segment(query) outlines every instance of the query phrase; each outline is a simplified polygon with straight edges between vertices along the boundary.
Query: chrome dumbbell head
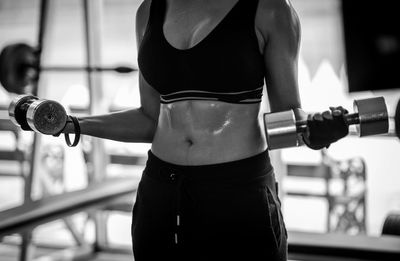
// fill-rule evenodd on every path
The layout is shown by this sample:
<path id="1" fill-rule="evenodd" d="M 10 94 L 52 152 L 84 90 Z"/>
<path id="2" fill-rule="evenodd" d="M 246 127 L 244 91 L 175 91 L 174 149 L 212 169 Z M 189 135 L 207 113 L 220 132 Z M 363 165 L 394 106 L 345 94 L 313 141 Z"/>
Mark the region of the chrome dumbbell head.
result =
<path id="1" fill-rule="evenodd" d="M 291 147 L 298 146 L 298 136 L 296 126 L 296 121 L 295 116 L 292 110 L 279 112 L 264 114 L 264 122 L 267 140 L 268 145 L 268 149 L 272 150 L 275 149 Z"/>
<path id="2" fill-rule="evenodd" d="M 357 133 L 358 131 L 360 137 L 379 134 L 388 133 L 389 127 L 387 106 L 383 97 L 375 97 L 373 98 L 355 100 L 353 104 L 354 110 L 359 116 L 359 124 L 356 125 Z"/>
<path id="3" fill-rule="evenodd" d="M 32 103 L 29 107 L 27 113 L 27 121 L 29 125 L 34 131 L 49 135 L 54 135 L 62 131 L 66 124 L 67 118 L 67 114 L 63 106 L 59 103 L 55 101 L 49 100 L 37 100 Z"/>

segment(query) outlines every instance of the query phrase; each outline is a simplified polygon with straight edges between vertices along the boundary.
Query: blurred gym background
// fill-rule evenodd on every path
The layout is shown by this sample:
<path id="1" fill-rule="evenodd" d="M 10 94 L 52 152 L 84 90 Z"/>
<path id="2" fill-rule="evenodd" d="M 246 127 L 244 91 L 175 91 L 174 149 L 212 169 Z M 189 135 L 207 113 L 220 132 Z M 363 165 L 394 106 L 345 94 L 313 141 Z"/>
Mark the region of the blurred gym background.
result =
<path id="1" fill-rule="evenodd" d="M 313 151 L 304 147 L 278 150 L 271 152 L 279 183 L 284 216 L 289 235 L 289 252 L 291 260 L 394 260 L 400 257 L 400 237 L 392 234 L 399 230 L 399 219 L 395 215 L 400 213 L 400 143 L 395 134 L 394 119 L 397 103 L 400 97 L 399 83 L 387 81 L 360 89 L 351 89 L 348 79 L 346 53 L 342 0 L 291 0 L 299 15 L 302 28 L 302 38 L 299 65 L 299 84 L 303 109 L 308 112 L 322 111 L 331 106 L 341 105 L 353 112 L 353 99 L 384 96 L 390 116 L 390 132 L 386 135 L 358 138 L 353 127 L 350 135 L 322 151 Z M 132 260 L 130 240 L 131 209 L 137 184 L 144 166 L 149 144 L 129 144 L 84 137 L 77 148 L 68 148 L 62 137 L 56 138 L 20 131 L 9 123 L 7 108 L 14 95 L 0 85 L 0 260 Z M 141 0 L 51 0 L 43 9 L 43 0 L 0 0 L 0 49 L 10 44 L 22 42 L 35 47 L 41 45 L 41 66 L 46 67 L 82 67 L 82 70 L 41 70 L 38 83 L 34 87 L 40 97 L 60 101 L 72 115 L 96 114 L 139 106 L 137 71 L 121 74 L 113 71 L 93 72 L 84 68 L 90 66 L 112 67 L 121 65 L 137 68 L 137 51 L 135 37 L 135 14 Z M 379 43 L 385 48 L 399 53 L 399 42 L 389 37 Z M 379 30 L 379 18 L 375 17 L 365 28 Z M 382 229 L 386 220 L 389 233 Z M 383 6 L 389 0 L 375 3 Z M 367 57 L 360 64 L 371 62 Z M 395 70 L 399 70 L 399 64 L 393 64 Z M 48 13 L 43 20 L 44 8 Z"/>

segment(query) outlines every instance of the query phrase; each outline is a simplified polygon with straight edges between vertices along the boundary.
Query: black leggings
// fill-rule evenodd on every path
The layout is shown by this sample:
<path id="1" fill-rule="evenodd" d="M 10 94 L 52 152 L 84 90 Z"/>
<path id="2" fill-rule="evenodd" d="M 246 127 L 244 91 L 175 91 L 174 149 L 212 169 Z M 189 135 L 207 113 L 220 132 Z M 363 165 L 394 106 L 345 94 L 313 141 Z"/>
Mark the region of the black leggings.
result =
<path id="1" fill-rule="evenodd" d="M 187 261 L 198 260 L 280 260 L 287 260 L 287 235 L 281 211 L 274 174 L 267 151 L 252 157 L 237 161 L 219 164 L 196 166 L 183 166 L 171 164 L 160 159 L 149 151 L 149 157 L 139 185 L 136 201 L 133 209 L 132 236 L 133 250 L 136 261 L 163 260 L 183 260 Z"/>

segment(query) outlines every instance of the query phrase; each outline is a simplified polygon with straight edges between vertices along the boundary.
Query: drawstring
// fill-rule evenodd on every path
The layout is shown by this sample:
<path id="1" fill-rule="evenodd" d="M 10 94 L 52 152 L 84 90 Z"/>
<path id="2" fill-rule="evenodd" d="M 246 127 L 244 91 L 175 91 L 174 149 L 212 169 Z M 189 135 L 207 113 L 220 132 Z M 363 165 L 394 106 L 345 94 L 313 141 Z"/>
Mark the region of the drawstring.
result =
<path id="1" fill-rule="evenodd" d="M 183 176 L 181 175 L 177 175 L 173 170 L 170 175 L 170 180 L 175 183 L 176 183 L 175 194 L 176 201 L 175 212 L 175 226 L 174 237 L 174 241 L 177 246 L 180 241 L 180 236 L 179 231 L 180 233 L 181 219 L 181 212 L 182 214 L 181 207 L 182 190 Z"/>
<path id="2" fill-rule="evenodd" d="M 174 194 L 175 201 L 172 206 L 174 208 L 173 227 L 172 239 L 175 246 L 182 244 L 182 217 L 183 213 L 182 212 L 182 203 L 184 194 L 184 185 L 185 175 L 181 172 L 175 169 L 171 168 L 163 168 L 160 172 L 164 172 L 164 176 L 166 173 L 169 181 L 174 187 Z M 246 182 L 243 182 L 242 186 L 247 186 L 250 184 L 247 182 L 253 183 L 257 183 L 257 186 L 263 184 L 270 187 L 271 191 L 277 195 L 278 195 L 278 191 L 277 184 L 275 181 L 274 175 L 271 174 L 272 170 L 271 171 L 262 176 L 260 176 L 251 179 Z M 225 184 L 229 184 L 230 182 L 226 180 Z"/>

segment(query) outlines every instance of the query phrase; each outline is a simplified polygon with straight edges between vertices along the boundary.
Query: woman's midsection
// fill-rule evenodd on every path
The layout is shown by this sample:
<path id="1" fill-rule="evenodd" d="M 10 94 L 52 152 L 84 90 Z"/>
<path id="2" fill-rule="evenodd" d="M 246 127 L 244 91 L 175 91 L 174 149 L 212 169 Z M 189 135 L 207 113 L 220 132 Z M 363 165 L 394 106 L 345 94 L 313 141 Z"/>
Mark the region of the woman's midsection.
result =
<path id="1" fill-rule="evenodd" d="M 211 101 L 183 101 L 174 103 L 161 105 L 159 119 L 156 133 L 152 145 L 152 151 L 155 155 L 163 160 L 176 164 L 183 165 L 202 165 L 226 162 L 237 160 L 252 156 L 262 152 L 266 149 L 266 144 L 264 132 L 262 129 L 258 118 L 260 106 L 259 104 L 234 104 Z"/>

